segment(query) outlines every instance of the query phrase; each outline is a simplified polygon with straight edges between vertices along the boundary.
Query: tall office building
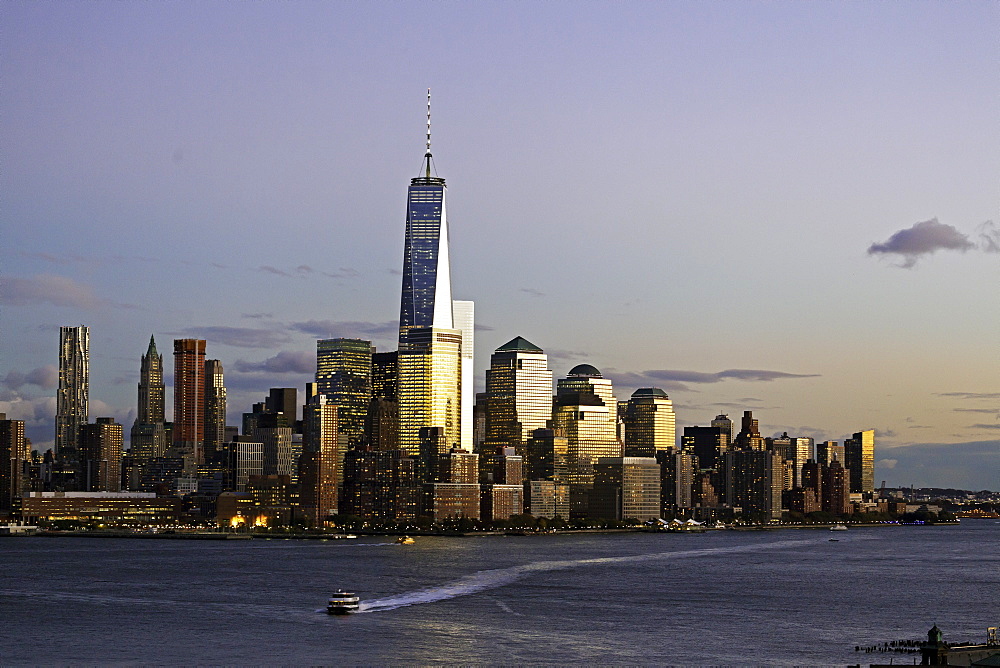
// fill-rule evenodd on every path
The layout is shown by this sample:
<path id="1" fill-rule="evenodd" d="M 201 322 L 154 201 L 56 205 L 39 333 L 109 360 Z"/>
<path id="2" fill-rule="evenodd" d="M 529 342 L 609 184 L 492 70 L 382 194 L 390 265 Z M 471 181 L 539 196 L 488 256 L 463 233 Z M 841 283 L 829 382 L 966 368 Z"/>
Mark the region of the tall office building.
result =
<path id="1" fill-rule="evenodd" d="M 408 191 L 400 318 L 400 350 L 408 330 L 431 327 L 449 329 L 454 327 L 452 294 L 451 290 L 445 179 L 431 175 L 432 165 L 430 122 L 430 95 L 428 90 L 427 138 L 424 175 L 412 178 Z"/>
<path id="2" fill-rule="evenodd" d="M 99 417 L 94 424 L 81 425 L 80 432 L 79 458 L 81 475 L 81 491 L 117 492 L 121 491 L 121 466 L 123 435 L 122 426 L 109 417 Z"/>
<path id="3" fill-rule="evenodd" d="M 445 199 L 445 179 L 431 175 L 429 94 L 428 96 L 428 130 L 424 175 L 411 179 L 408 193 L 401 301 L 397 381 L 399 428 L 399 446 L 411 455 L 419 456 L 421 428 L 440 428 L 449 448 L 461 442 L 461 404 L 462 330 L 455 329 L 450 276 L 447 217 Z"/>
<path id="4" fill-rule="evenodd" d="M 810 437 L 796 437 L 792 439 L 794 454 L 795 476 L 794 487 L 803 487 L 802 480 L 802 468 L 806 463 L 814 458 L 813 453 L 813 446 L 814 440 Z"/>
<path id="5" fill-rule="evenodd" d="M 624 441 L 626 457 L 653 457 L 657 452 L 676 449 L 676 418 L 671 400 L 661 388 L 640 388 L 633 393 L 625 408 L 625 437 Z"/>
<path id="6" fill-rule="evenodd" d="M 55 423 L 55 453 L 61 457 L 75 460 L 80 426 L 87 423 L 89 416 L 89 326 L 62 326 L 60 330 L 59 378 L 57 394 L 57 407 Z"/>
<path id="7" fill-rule="evenodd" d="M 844 443 L 844 465 L 850 475 L 850 493 L 874 494 L 874 444 L 875 430 L 866 430 L 854 433 L 852 439 L 846 439 Z"/>
<path id="8" fill-rule="evenodd" d="M 548 366 L 547 357 L 542 350 L 522 337 L 518 336 L 497 349 L 491 357 L 490 367 L 486 373 L 485 447 L 488 452 L 498 446 L 513 446 L 519 455 L 526 455 L 525 447 L 534 430 L 545 428 L 552 415 L 552 391 L 553 375 Z"/>
<path id="9" fill-rule="evenodd" d="M 138 386 L 137 409 L 136 422 L 142 424 L 164 423 L 165 419 L 165 385 L 163 379 L 163 357 L 157 350 L 154 337 L 151 335 L 146 355 L 141 356 L 140 379 Z"/>
<path id="10" fill-rule="evenodd" d="M 759 421 L 754 418 L 751 411 L 744 411 L 741 430 L 735 438 L 734 443 L 735 447 L 739 449 L 761 451 L 765 449 L 765 442 L 759 431 Z"/>
<path id="11" fill-rule="evenodd" d="M 220 360 L 211 359 L 205 361 L 204 434 L 204 456 L 206 461 L 213 459 L 226 442 L 226 421 L 227 399 L 223 367 Z"/>
<path id="12" fill-rule="evenodd" d="M 617 436 L 617 402 L 614 398 L 610 381 L 603 378 L 597 369 L 589 365 L 580 365 L 571 370 L 568 378 L 558 380 L 556 403 L 553 411 L 552 428 L 567 439 L 566 472 L 565 482 L 570 485 L 571 516 L 576 517 L 587 517 L 589 512 L 589 495 L 594 483 L 594 467 L 600 457 L 622 457 L 622 448 Z"/>
<path id="13" fill-rule="evenodd" d="M 473 435 L 474 424 L 473 415 L 475 402 L 474 381 L 474 326 L 474 301 L 454 300 L 453 305 L 453 316 L 454 328 L 462 332 L 460 384 L 460 434 L 459 443 L 462 448 L 472 453 L 474 447 Z"/>
<path id="14" fill-rule="evenodd" d="M 317 370 L 316 375 L 317 391 L 338 406 L 338 421 L 340 433 L 346 437 L 350 446 L 361 444 L 372 395 L 372 363 L 375 350 L 370 341 L 346 338 L 317 340 Z"/>
<path id="15" fill-rule="evenodd" d="M 179 456 L 184 456 L 189 463 L 203 463 L 205 376 L 205 361 L 206 341 L 197 339 L 174 339 L 174 402 L 173 447 Z"/>
<path id="16" fill-rule="evenodd" d="M 141 358 L 140 371 L 140 378 L 137 388 L 137 411 L 136 418 L 131 428 L 129 455 L 139 468 L 153 458 L 165 456 L 168 445 L 165 421 L 165 386 L 163 380 L 163 362 L 162 355 L 158 353 L 153 335 L 151 336 L 147 351 Z"/>
<path id="17" fill-rule="evenodd" d="M 697 426 L 688 426 L 683 429 L 682 448 L 697 457 L 699 469 L 716 469 L 721 467 L 721 460 L 724 456 L 729 446 L 728 433 L 724 427 L 716 426 L 705 427 Z"/>

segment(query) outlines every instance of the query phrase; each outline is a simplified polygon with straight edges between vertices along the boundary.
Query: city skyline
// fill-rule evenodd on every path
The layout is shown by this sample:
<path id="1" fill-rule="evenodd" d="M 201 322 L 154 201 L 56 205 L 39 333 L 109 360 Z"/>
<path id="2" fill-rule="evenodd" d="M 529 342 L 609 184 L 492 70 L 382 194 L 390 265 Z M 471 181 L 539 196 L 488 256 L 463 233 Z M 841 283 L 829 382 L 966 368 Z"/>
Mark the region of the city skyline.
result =
<path id="1" fill-rule="evenodd" d="M 988 291 L 999 279 L 996 227 L 997 128 L 988 111 L 998 89 L 991 67 L 998 8 L 968 3 L 868 7 L 780 4 L 638 7 L 589 6 L 563 25 L 570 5 L 533 8 L 528 22 L 495 30 L 516 12 L 503 6 L 378 9 L 264 5 L 237 9 L 95 5 L 73 7 L 4 5 L 4 22 L 18 28 L 3 45 L 4 110 L 5 271 L 0 280 L 0 411 L 23 420 L 36 448 L 45 449 L 54 429 L 58 328 L 73 323 L 90 326 L 90 416 L 111 416 L 128 428 L 134 421 L 137 363 L 149 337 L 205 339 L 225 367 L 231 425 L 269 387 L 299 387 L 313 379 L 317 338 L 369 338 L 381 352 L 395 348 L 403 181 L 417 172 L 423 88 L 435 89 L 435 157 L 449 176 L 453 297 L 478 301 L 475 382 L 481 392 L 491 351 L 519 335 L 544 349 L 557 379 L 579 363 L 592 364 L 613 382 L 619 400 L 641 387 L 662 387 L 674 402 L 678 429 L 753 409 L 765 434 L 843 441 L 859 430 L 876 429 L 876 483 L 999 488 L 1000 364 L 995 350 L 1000 314 Z M 435 74 L 413 78 L 405 33 L 438 36 L 428 55 Z M 556 44 L 544 45 L 544 25 L 563 26 Z M 218 19 L 234 26 L 224 38 L 208 27 Z"/>

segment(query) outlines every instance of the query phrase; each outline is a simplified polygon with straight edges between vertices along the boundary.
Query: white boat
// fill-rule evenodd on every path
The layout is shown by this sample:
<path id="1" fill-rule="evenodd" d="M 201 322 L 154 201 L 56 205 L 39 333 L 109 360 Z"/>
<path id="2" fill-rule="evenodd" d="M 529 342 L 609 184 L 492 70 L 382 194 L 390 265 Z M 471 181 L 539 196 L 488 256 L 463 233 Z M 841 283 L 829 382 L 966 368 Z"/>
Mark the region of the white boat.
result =
<path id="1" fill-rule="evenodd" d="M 402 536 L 397 539 L 396 543 L 405 545 L 414 544 L 415 540 L 409 536 Z"/>
<path id="2" fill-rule="evenodd" d="M 838 523 L 830 527 L 830 531 L 847 531 L 848 527 L 842 523 Z"/>
<path id="3" fill-rule="evenodd" d="M 346 615 L 358 611 L 360 606 L 360 600 L 356 593 L 339 590 L 332 594 L 328 602 L 327 609 L 328 614 L 335 615 Z"/>

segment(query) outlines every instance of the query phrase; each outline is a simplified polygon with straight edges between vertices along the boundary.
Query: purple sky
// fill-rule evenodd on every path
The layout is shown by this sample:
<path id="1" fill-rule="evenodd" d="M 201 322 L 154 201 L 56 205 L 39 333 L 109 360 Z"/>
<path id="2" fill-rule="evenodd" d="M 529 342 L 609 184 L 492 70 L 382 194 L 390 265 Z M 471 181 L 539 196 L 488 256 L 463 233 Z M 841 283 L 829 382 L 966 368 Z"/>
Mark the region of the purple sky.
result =
<path id="1" fill-rule="evenodd" d="M 755 411 L 764 432 L 838 440 L 858 429 L 877 429 L 877 482 L 1000 489 L 1000 130 L 996 120 L 999 6 L 990 2 L 337 3 L 0 3 L 0 222 L 0 410 L 25 421 L 36 448 L 51 444 L 58 325 L 88 324 L 92 335 L 92 417 L 110 414 L 131 425 L 140 357 L 152 332 L 168 354 L 174 337 L 199 336 L 226 367 L 231 424 L 272 386 L 300 386 L 309 379 L 317 336 L 360 335 L 392 350 L 398 312 L 406 185 L 422 163 L 425 89 L 434 91 L 434 156 L 439 175 L 448 178 L 455 296 L 478 303 L 477 380 L 481 386 L 491 350 L 520 334 L 546 350 L 557 378 L 582 361 L 602 369 L 624 399 L 638 386 L 662 386 L 677 405 L 679 425 L 707 424 L 717 412 Z"/>

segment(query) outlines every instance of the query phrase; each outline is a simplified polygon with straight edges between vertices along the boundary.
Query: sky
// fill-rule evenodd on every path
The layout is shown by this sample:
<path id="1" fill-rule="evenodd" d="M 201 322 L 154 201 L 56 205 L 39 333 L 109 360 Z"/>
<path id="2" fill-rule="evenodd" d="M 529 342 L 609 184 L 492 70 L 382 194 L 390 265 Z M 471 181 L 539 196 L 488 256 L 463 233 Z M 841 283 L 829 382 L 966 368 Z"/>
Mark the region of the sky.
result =
<path id="1" fill-rule="evenodd" d="M 862 429 L 876 429 L 876 483 L 1000 490 L 1000 131 L 995 110 L 1000 87 L 1000 4 L 957 2 L 561 2 L 233 3 L 7 2 L 0 4 L 0 410 L 23 421 L 36 449 L 53 444 L 59 325 L 91 327 L 91 417 L 113 416 L 129 428 L 134 418 L 140 357 L 154 334 L 171 382 L 173 338 L 202 338 L 225 367 L 231 425 L 272 387 L 302 387 L 314 375 L 316 338 L 358 336 L 392 351 L 398 325 L 406 188 L 422 167 L 427 88 L 433 89 L 433 164 L 448 182 L 453 295 L 477 302 L 476 379 L 481 391 L 491 351 L 518 335 L 546 350 L 556 379 L 578 363 L 591 363 L 613 381 L 620 400 L 639 387 L 661 387 L 671 395 L 681 428 L 752 410 L 763 432 L 838 441 Z"/>

